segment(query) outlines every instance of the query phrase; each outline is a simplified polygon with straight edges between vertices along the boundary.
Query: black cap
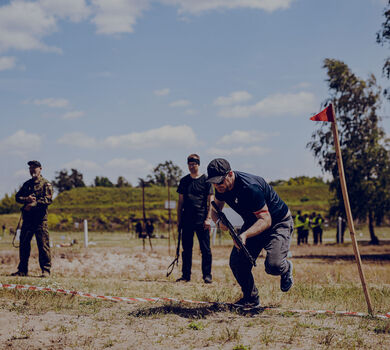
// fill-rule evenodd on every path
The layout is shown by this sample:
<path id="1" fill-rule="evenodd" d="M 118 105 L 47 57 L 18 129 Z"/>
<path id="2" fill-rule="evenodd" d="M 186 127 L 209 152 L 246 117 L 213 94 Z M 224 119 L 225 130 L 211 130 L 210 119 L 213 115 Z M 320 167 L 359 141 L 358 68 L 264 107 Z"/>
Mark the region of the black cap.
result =
<path id="1" fill-rule="evenodd" d="M 216 158 L 210 162 L 207 168 L 208 177 L 207 182 L 212 183 L 218 183 L 222 182 L 231 169 L 229 162 L 225 159 L 221 158 Z"/>
<path id="2" fill-rule="evenodd" d="M 27 164 L 30 166 L 36 167 L 40 167 L 40 168 L 42 167 L 40 162 L 36 160 L 31 160 L 33 161 L 29 161 Z"/>

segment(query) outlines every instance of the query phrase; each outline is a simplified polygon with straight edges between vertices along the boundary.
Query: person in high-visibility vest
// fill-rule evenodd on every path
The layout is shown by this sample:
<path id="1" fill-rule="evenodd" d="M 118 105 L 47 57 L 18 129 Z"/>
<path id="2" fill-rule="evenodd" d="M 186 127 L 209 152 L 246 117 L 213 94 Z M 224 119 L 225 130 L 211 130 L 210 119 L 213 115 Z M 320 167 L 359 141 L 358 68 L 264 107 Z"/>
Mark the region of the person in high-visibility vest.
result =
<path id="1" fill-rule="evenodd" d="M 303 230 L 303 218 L 300 210 L 298 210 L 294 220 L 294 226 L 297 230 L 297 245 L 300 245 L 301 241 L 303 244 L 302 228 Z"/>
<path id="2" fill-rule="evenodd" d="M 318 244 L 318 240 L 322 245 L 322 234 L 323 230 L 322 228 L 323 224 L 323 220 L 321 214 L 317 214 L 319 215 L 314 215 L 312 223 L 313 236 L 314 244 Z"/>
<path id="3" fill-rule="evenodd" d="M 308 214 L 306 214 L 302 217 L 304 218 L 303 224 L 302 235 L 302 239 L 303 239 L 302 243 L 306 244 L 308 243 L 308 239 L 310 226 L 310 220 Z"/>

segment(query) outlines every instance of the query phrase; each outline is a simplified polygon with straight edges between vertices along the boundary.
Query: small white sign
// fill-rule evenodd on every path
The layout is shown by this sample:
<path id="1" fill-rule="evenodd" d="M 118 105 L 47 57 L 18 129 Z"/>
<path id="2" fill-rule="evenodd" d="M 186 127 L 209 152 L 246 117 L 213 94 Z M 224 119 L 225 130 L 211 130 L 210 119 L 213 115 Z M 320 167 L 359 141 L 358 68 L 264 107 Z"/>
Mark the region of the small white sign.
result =
<path id="1" fill-rule="evenodd" d="M 165 201 L 165 209 L 175 209 L 176 207 L 176 201 Z"/>

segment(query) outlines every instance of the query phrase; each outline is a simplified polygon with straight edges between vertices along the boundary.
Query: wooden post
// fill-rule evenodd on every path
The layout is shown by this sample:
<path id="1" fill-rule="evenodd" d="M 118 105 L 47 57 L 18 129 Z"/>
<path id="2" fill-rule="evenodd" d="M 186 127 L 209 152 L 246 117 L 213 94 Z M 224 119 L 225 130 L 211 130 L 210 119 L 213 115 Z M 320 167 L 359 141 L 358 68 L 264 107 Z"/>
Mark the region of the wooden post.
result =
<path id="1" fill-rule="evenodd" d="M 333 105 L 331 106 L 334 119 L 334 122 L 332 122 L 332 130 L 333 134 L 337 160 L 342 191 L 346 213 L 354 252 L 355 257 L 358 268 L 360 278 L 365 296 L 369 314 L 373 314 L 373 310 L 371 304 L 370 296 L 366 285 L 364 273 L 362 269 L 362 265 L 358 247 L 355 235 L 355 231 L 353 219 L 349 201 L 349 199 L 345 177 L 340 147 L 337 126 L 336 121 L 336 117 Z"/>

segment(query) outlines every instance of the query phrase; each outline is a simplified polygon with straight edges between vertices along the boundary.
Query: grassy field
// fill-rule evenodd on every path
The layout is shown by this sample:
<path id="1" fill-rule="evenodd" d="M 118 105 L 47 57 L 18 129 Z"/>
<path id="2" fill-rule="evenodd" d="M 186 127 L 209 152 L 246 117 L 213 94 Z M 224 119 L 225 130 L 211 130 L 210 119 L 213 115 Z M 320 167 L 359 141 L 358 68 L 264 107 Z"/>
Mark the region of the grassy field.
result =
<path id="1" fill-rule="evenodd" d="M 350 243 L 339 245 L 328 243 L 321 246 L 296 246 L 294 241 L 291 247 L 295 284 L 287 294 L 279 290 L 279 278 L 266 275 L 263 264 L 264 256 L 259 257 L 254 273 L 263 306 L 275 308 L 256 315 L 244 315 L 226 307 L 198 306 L 189 304 L 156 302 L 140 303 L 117 303 L 51 293 L 0 289 L 0 344 L 7 349 L 129 349 L 269 349 L 334 349 L 385 349 L 390 347 L 390 320 L 341 316 L 296 314 L 289 311 L 295 309 L 367 311 L 355 262 L 344 258 L 354 255 Z M 169 255 L 167 239 L 153 239 L 154 252 L 147 246 L 143 251 L 142 241 L 124 233 L 91 233 L 90 238 L 95 244 L 86 249 L 81 242 L 81 232 L 53 232 L 51 236 L 53 243 L 53 273 L 49 279 L 39 279 L 39 269 L 35 243 L 30 261 L 31 277 L 19 278 L 6 276 L 17 268 L 18 250 L 10 248 L 10 236 L 3 237 L 0 243 L 0 271 L 2 283 L 16 283 L 69 289 L 106 295 L 134 297 L 169 297 L 194 300 L 231 302 L 240 297 L 240 290 L 228 266 L 231 243 L 225 235 L 213 248 L 213 285 L 204 284 L 201 277 L 199 247 L 195 243 L 192 280 L 188 283 L 174 283 L 180 272 L 177 268 L 169 278 L 165 277 L 167 267 L 172 260 L 175 249 L 172 242 Z M 376 313 L 384 314 L 390 311 L 390 260 L 382 257 L 390 254 L 390 245 L 386 241 L 379 246 L 372 247 L 361 241 L 360 246 L 367 281 Z M 77 238 L 80 243 L 63 249 L 56 245 Z M 383 229 L 383 238 L 390 238 L 390 229 Z M 327 230 L 326 239 L 332 239 L 335 232 Z M 311 258 L 315 255 L 323 258 Z M 362 238 L 367 238 L 364 232 Z"/>

